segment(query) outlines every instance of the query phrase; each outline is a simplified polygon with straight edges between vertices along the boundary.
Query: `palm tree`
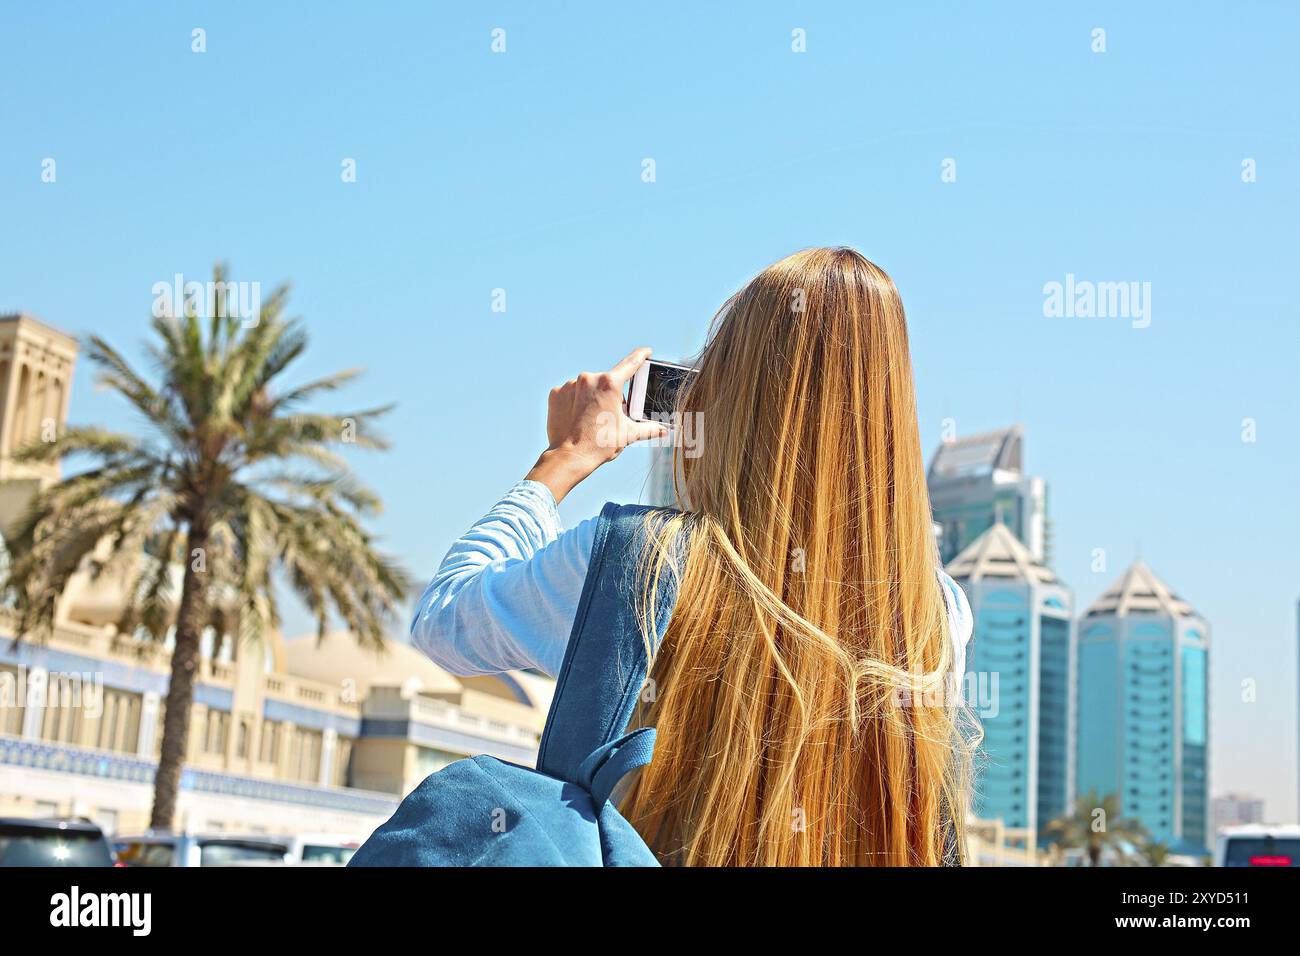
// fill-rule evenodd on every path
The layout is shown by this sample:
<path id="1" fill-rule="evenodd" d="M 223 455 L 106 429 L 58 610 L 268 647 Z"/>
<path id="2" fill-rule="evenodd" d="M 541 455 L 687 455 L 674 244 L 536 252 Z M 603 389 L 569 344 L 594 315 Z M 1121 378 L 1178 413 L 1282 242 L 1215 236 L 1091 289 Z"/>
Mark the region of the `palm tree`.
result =
<path id="1" fill-rule="evenodd" d="M 1168 843 L 1153 839 L 1149 839 L 1139 848 L 1148 866 L 1158 867 L 1167 865 L 1172 850 Z"/>
<path id="2" fill-rule="evenodd" d="M 1074 811 L 1051 821 L 1044 830 L 1064 849 L 1079 847 L 1085 848 L 1091 866 L 1099 866 L 1104 850 L 1111 847 L 1121 857 L 1127 856 L 1132 848 L 1141 844 L 1146 838 L 1145 829 L 1138 820 L 1121 817 L 1117 795 L 1111 793 L 1100 799 L 1094 789 L 1076 801 Z"/>
<path id="3" fill-rule="evenodd" d="M 377 647 L 410 581 L 394 560 L 378 551 L 361 520 L 380 512 L 379 498 L 358 482 L 339 452 L 346 445 L 382 450 L 388 444 L 373 429 L 373 420 L 392 406 L 339 415 L 303 411 L 304 401 L 336 390 L 360 374 L 351 369 L 292 388 L 278 389 L 281 373 L 304 352 L 308 339 L 299 321 L 282 318 L 288 287 L 276 288 L 253 320 L 228 314 L 225 270 L 218 265 L 209 304 L 187 303 L 185 315 L 154 317 L 150 352 L 157 366 L 157 385 L 150 383 L 101 337 L 88 338 L 87 357 L 98 368 L 98 383 L 124 397 L 148 426 L 143 438 L 90 427 L 69 428 L 54 441 L 29 445 L 15 455 L 22 461 L 49 462 L 76 455 L 89 456 L 92 465 L 41 492 L 13 542 L 7 590 L 17 613 L 18 635 L 41 639 L 51 632 L 56 603 L 73 573 L 85 566 L 93 576 L 113 568 L 129 580 L 118 638 L 164 641 L 174 624 L 174 645 L 150 827 L 167 830 L 173 822 L 204 632 L 253 641 L 280 622 L 272 575 L 287 581 L 313 615 L 322 636 L 334 614 L 362 644 Z M 177 602 L 172 571 L 178 561 L 184 568 Z"/>

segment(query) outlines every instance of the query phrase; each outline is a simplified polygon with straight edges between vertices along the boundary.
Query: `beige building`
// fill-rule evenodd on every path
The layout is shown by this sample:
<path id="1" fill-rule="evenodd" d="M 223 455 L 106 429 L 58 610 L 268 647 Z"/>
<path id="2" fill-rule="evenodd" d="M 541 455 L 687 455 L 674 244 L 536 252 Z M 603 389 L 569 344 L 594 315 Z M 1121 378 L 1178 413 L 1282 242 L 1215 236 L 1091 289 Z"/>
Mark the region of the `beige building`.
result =
<path id="1" fill-rule="evenodd" d="M 964 866 L 1002 867 L 1011 866 L 1036 866 L 1051 865 L 1051 858 L 1049 854 L 1037 850 L 1031 831 L 1021 828 L 1006 828 L 1001 820 L 984 820 L 968 817 L 966 827 L 966 852 L 964 858 Z"/>
<path id="2" fill-rule="evenodd" d="M 9 532 L 9 522 L 16 518 L 42 483 L 57 479 L 59 472 L 58 465 L 34 465 L 15 462 L 11 456 L 16 448 L 54 433 L 66 421 L 72 375 L 77 353 L 77 343 L 73 338 L 27 315 L 0 316 L 0 534 Z"/>
<path id="3" fill-rule="evenodd" d="M 281 833 L 325 831 L 364 837 L 429 773 L 460 757 L 484 753 L 531 765 L 554 687 L 551 679 L 529 673 L 457 679 L 407 645 L 390 640 L 382 654 L 361 650 L 346 632 L 288 640 L 274 633 L 260 644 L 223 645 L 214 658 L 209 634 L 198 684 L 176 825 L 185 829 Z M 123 601 L 121 579 L 76 574 L 59 603 L 53 637 L 41 644 L 15 640 L 13 616 L 0 607 L 0 816 L 88 816 L 113 832 L 142 831 L 148 823 L 169 670 L 167 648 L 115 633 Z M 9 530 L 41 486 L 58 478 L 57 466 L 27 467 L 11 461 L 12 450 L 64 426 L 76 352 L 75 340 L 27 316 L 0 316 L 0 529 Z"/>

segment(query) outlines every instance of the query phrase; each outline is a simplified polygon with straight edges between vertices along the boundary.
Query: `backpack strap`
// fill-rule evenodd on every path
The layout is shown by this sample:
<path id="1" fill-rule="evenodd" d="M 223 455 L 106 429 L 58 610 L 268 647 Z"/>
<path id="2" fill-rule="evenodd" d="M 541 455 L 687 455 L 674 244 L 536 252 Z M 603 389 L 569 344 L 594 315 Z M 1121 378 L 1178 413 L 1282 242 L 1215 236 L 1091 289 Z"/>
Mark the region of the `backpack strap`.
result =
<path id="1" fill-rule="evenodd" d="M 590 790 L 599 809 L 620 779 L 631 770 L 649 763 L 653 753 L 654 728 L 643 728 L 625 735 L 625 730 L 647 676 L 647 657 L 639 610 L 647 514 L 671 512 L 649 506 L 605 504 L 596 526 L 588 571 L 539 749 L 537 769 Z M 676 576 L 664 573 L 655 596 L 655 647 L 664 635 L 677 593 Z"/>

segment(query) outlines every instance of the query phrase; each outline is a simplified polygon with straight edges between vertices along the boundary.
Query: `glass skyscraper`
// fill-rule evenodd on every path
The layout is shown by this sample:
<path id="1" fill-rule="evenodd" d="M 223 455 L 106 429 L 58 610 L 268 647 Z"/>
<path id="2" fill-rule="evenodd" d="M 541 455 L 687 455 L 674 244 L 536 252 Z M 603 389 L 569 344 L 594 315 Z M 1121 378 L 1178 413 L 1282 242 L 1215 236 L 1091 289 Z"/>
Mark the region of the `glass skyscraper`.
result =
<path id="1" fill-rule="evenodd" d="M 976 768 L 974 811 L 981 819 L 1001 819 L 1006 827 L 1026 829 L 1039 843 L 1047 823 L 1071 809 L 1074 789 L 1075 693 L 1075 647 L 1071 592 L 1004 523 L 995 522 L 950 562 L 946 570 L 966 591 L 975 620 L 974 638 L 967 657 L 967 679 L 983 689 L 968 699 L 981 721 L 984 735 Z"/>
<path id="2" fill-rule="evenodd" d="M 1080 794 L 1095 789 L 1099 796 L 1116 794 L 1123 815 L 1138 818 L 1156 839 L 1169 843 L 1176 852 L 1194 854 L 1207 853 L 1211 839 L 1208 792 L 1208 660 L 1210 636 L 1208 623 L 1140 561 L 1135 563 L 1089 608 L 1079 622 L 1079 703 L 1078 786 Z"/>
<path id="3" fill-rule="evenodd" d="M 1010 428 L 957 439 L 942 444 L 932 459 L 927 479 L 942 560 L 947 563 L 998 521 L 1004 523 L 1028 549 L 1035 560 L 1044 564 L 1051 564 L 1051 529 L 1047 514 L 1047 484 L 1040 478 L 1026 477 L 1023 467 L 1023 426 L 1015 425 Z"/>

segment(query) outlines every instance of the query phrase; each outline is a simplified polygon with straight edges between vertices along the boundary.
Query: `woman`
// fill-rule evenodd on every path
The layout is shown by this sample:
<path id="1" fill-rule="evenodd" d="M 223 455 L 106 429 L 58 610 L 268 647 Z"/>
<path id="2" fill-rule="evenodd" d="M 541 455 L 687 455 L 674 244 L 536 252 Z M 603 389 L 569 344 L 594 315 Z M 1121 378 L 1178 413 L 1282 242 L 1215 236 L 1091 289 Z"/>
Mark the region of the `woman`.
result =
<path id="1" fill-rule="evenodd" d="M 705 865 L 936 865 L 949 859 L 964 809 L 967 758 L 951 690 L 962 670 L 971 624 L 966 599 L 939 567 L 923 467 L 903 306 L 890 277 L 858 252 L 843 248 L 805 250 L 768 267 L 721 308 L 680 409 L 696 426 L 698 457 L 677 456 L 684 513 L 650 525 L 654 538 L 641 564 L 647 594 L 666 568 L 680 576 L 677 602 L 655 656 L 641 721 L 657 728 L 656 754 L 626 792 L 620 808 L 663 862 Z M 662 435 L 663 426 L 629 421 L 622 411 L 622 388 L 650 353 L 639 348 L 607 373 L 582 375 L 550 393 L 547 448 L 529 474 L 453 547 L 417 607 L 413 641 L 453 674 L 483 674 L 521 667 L 557 673 L 587 571 L 595 519 L 562 532 L 555 506 L 573 487 L 632 442 Z M 680 535 L 688 542 L 679 563 L 665 565 Z"/>

